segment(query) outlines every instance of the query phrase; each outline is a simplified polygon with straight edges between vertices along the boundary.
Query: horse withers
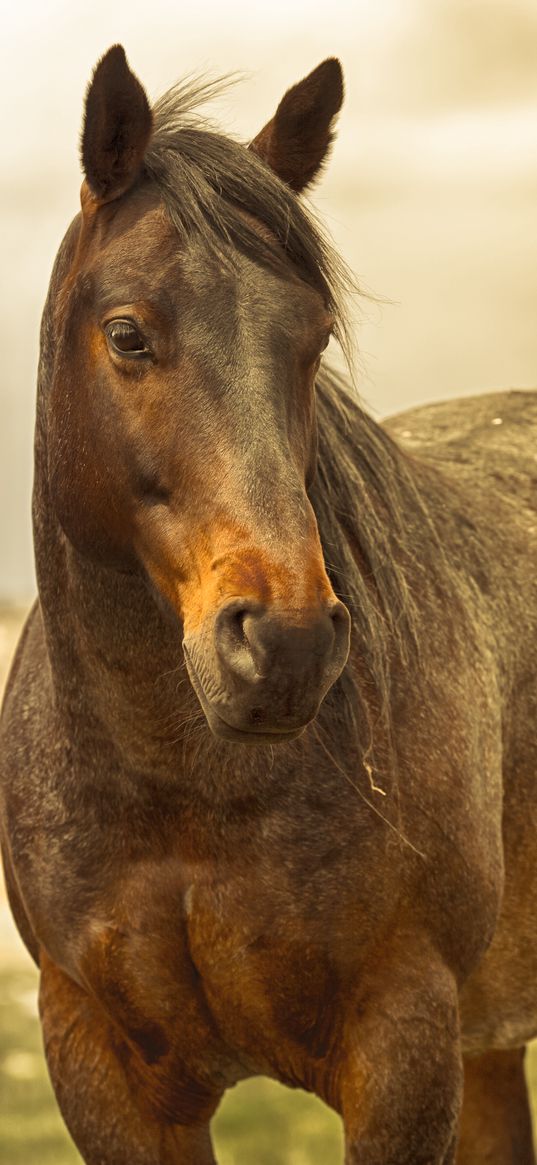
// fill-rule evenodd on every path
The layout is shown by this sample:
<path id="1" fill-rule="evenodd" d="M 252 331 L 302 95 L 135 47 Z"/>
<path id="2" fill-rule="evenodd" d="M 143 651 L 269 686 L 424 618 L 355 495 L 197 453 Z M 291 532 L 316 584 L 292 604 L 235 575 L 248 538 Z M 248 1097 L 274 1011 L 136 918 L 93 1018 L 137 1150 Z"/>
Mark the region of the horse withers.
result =
<path id="1" fill-rule="evenodd" d="M 99 62 L 86 98 L 81 208 L 60 248 L 43 317 L 35 451 L 34 526 L 39 596 L 23 632 L 6 693 L 1 730 L 2 838 L 7 887 L 17 925 L 40 970 L 40 1010 L 49 1071 L 65 1121 L 87 1165 L 212 1165 L 210 1121 L 226 1088 L 258 1072 L 317 1093 L 343 1116 L 348 1165 L 529 1165 L 534 1161 L 523 1067 L 524 1044 L 537 1033 L 536 921 L 537 394 L 514 392 L 431 406 L 379 426 L 363 412 L 343 379 L 320 364 L 331 333 L 344 339 L 344 270 L 299 200 L 326 158 L 343 93 L 340 65 L 330 58 L 289 91 L 249 149 L 210 130 L 195 109 L 208 90 L 191 84 L 172 90 L 152 110 L 119 45 Z"/>

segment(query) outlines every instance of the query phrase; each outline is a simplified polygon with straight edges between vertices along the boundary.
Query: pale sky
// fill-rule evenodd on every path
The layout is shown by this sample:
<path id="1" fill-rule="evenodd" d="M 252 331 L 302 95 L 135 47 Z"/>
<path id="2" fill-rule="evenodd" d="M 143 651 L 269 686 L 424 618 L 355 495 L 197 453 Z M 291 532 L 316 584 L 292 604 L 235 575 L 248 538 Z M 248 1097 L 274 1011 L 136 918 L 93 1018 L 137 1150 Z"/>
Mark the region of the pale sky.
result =
<path id="1" fill-rule="evenodd" d="M 21 1 L 3 11 L 0 49 L 2 129 L 2 330 L 3 374 L 0 395 L 0 598 L 27 598 L 33 590 L 29 505 L 38 327 L 53 259 L 64 231 L 77 208 L 80 179 L 78 141 L 84 91 L 95 62 L 114 41 L 124 43 L 131 65 L 153 98 L 187 72 L 240 72 L 245 78 L 212 112 L 224 129 L 249 139 L 271 115 L 284 90 L 328 55 L 340 56 L 346 76 L 346 99 L 330 167 L 311 199 L 348 262 L 386 305 L 356 304 L 364 398 L 379 416 L 419 402 L 494 388 L 537 386 L 537 331 L 535 324 L 537 269 L 537 6 L 533 0 L 343 0 L 317 6 L 314 0 L 252 4 L 252 0 L 203 0 L 187 6 L 175 0 L 98 0 L 94 3 Z"/>

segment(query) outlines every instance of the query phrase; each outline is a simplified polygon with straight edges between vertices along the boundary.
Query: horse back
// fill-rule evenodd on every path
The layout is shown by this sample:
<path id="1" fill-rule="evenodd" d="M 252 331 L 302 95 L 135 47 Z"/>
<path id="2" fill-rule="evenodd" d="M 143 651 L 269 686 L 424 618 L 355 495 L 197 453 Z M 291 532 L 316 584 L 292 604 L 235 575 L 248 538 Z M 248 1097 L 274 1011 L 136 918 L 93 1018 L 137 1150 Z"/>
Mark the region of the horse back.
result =
<path id="1" fill-rule="evenodd" d="M 520 391 L 512 390 L 433 403 L 411 409 L 386 420 L 384 426 L 408 454 L 433 463 L 439 468 L 489 493 L 492 499 L 498 494 L 516 504 L 521 524 L 527 522 L 531 526 L 537 522 L 537 391 Z M 532 532 L 537 534 L 537 524 Z"/>

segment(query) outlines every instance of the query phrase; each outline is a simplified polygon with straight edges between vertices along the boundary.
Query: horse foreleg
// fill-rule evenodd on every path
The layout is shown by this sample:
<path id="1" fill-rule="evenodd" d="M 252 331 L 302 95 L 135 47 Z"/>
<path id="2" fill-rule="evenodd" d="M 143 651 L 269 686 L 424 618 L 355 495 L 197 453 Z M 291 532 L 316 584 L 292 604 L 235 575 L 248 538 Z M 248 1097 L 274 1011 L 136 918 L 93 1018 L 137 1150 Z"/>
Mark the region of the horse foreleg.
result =
<path id="1" fill-rule="evenodd" d="M 371 991 L 348 1025 L 344 1064 L 340 1068 L 340 1104 L 346 1135 L 346 1165 L 454 1165 L 462 1092 L 463 1075 L 459 1033 L 457 987 L 447 967 L 420 959 L 415 950 L 408 952 L 408 960 Z"/>
<path id="2" fill-rule="evenodd" d="M 524 1069 L 524 1048 L 511 1051 L 494 1051 L 465 1061 L 464 1097 L 457 1165 L 535 1165 L 530 1111 Z"/>
<path id="3" fill-rule="evenodd" d="M 40 1008 L 46 1056 L 50 1075 L 62 1115 L 86 1165 L 215 1165 L 207 1119 L 188 1126 L 175 1124 L 164 1118 L 160 1120 L 144 1103 L 144 1099 L 130 1079 L 121 1061 L 121 1046 L 113 1027 L 96 1002 L 42 953 L 41 960 Z M 215 1097 L 213 1110 L 219 1100 Z"/>

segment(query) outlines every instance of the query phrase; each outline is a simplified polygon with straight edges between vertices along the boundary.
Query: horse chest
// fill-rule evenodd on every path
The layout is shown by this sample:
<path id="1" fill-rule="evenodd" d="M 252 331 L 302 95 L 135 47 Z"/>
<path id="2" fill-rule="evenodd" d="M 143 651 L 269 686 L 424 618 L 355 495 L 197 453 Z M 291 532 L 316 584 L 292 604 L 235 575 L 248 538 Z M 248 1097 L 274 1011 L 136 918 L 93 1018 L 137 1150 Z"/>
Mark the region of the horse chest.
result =
<path id="1" fill-rule="evenodd" d="M 353 931 L 353 918 L 348 906 L 317 918 L 307 894 L 300 905 L 288 898 L 276 876 L 272 886 L 245 884 L 242 879 L 209 877 L 182 870 L 171 893 L 164 894 L 149 883 L 124 886 L 114 923 L 92 924 L 85 951 L 83 974 L 144 1065 L 144 1075 L 165 1076 L 174 1090 L 178 1080 L 202 1081 L 208 1087 L 224 1087 L 253 1072 L 271 1073 L 297 1083 L 308 1081 L 311 1062 L 326 1056 L 337 1037 L 343 986 L 355 959 L 353 944 L 342 938 Z"/>
<path id="2" fill-rule="evenodd" d="M 302 909 L 280 900 L 278 894 L 264 894 L 262 887 L 246 902 L 244 887 L 239 894 L 223 888 L 216 893 L 208 887 L 192 886 L 186 894 L 186 922 L 190 955 L 198 971 L 211 1012 L 227 1041 L 249 1053 L 254 1050 L 266 1069 L 274 1064 L 276 1048 L 301 1049 L 306 1056 L 324 1056 L 337 1013 L 345 952 L 339 949 L 333 930 L 327 919 L 311 918 L 307 903 L 302 903 Z"/>

